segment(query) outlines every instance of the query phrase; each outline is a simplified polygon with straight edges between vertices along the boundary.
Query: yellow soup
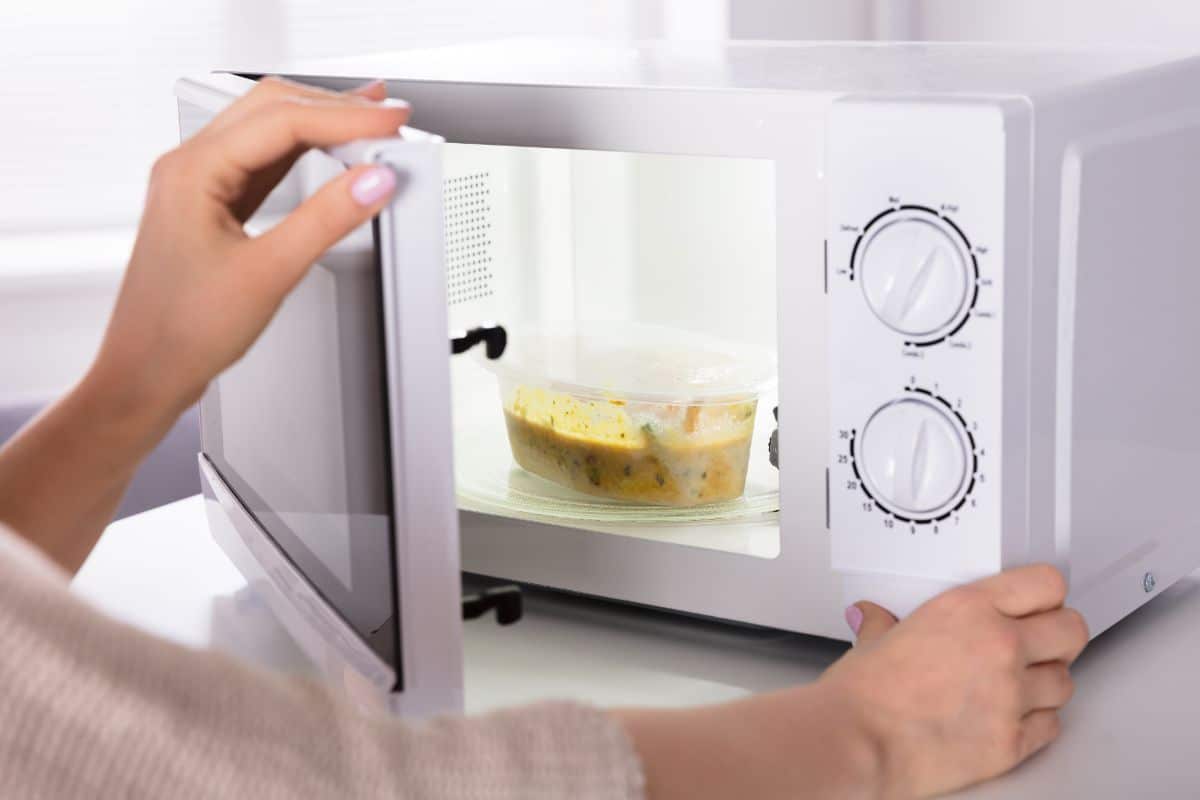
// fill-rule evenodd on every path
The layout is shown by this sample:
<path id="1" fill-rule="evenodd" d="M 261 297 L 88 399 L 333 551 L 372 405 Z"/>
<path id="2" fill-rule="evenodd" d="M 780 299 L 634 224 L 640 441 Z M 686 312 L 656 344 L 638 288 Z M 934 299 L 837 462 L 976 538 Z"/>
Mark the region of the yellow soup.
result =
<path id="1" fill-rule="evenodd" d="M 584 493 L 647 504 L 690 506 L 737 498 L 743 493 L 757 401 L 698 405 L 678 405 L 581 398 L 540 388 L 518 387 L 504 407 L 512 454 L 519 466 L 543 478 Z"/>

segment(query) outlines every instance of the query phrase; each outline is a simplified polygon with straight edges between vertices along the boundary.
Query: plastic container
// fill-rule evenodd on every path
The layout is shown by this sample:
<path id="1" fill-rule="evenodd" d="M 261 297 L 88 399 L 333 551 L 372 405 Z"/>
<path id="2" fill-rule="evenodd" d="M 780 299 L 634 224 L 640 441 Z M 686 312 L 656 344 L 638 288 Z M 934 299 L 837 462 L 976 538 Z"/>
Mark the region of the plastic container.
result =
<path id="1" fill-rule="evenodd" d="M 499 361 L 484 362 L 498 377 L 511 455 L 520 467 L 542 478 L 583 493 L 640 504 L 692 506 L 729 500 L 743 495 L 759 396 L 774 381 L 775 361 L 769 354 L 675 329 L 624 323 L 592 323 L 525 330 L 514 325 L 506 352 Z"/>

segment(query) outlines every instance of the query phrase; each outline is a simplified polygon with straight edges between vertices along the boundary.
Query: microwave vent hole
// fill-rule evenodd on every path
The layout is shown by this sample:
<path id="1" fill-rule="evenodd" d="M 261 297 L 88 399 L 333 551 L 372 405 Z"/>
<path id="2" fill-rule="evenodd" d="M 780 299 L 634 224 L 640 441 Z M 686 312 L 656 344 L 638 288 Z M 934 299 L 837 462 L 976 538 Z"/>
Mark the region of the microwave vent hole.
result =
<path id="1" fill-rule="evenodd" d="M 448 305 L 453 306 L 491 296 L 493 292 L 492 262 L 493 258 L 492 202 L 491 172 L 483 171 L 446 178 L 444 182 L 444 200 Z"/>

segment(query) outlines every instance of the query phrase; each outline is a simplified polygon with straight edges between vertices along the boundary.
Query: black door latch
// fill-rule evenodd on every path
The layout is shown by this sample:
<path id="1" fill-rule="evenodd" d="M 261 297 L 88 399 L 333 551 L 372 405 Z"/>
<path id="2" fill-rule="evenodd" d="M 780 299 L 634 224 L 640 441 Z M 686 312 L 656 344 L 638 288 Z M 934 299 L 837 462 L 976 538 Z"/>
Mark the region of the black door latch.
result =
<path id="1" fill-rule="evenodd" d="M 769 462 L 778 469 L 779 465 L 779 446 L 778 439 L 779 435 L 778 426 L 770 435 L 768 442 Z M 777 427 L 778 425 L 778 406 L 776 406 L 773 411 Z"/>
<path id="2" fill-rule="evenodd" d="M 457 355 L 465 352 L 481 342 L 485 344 L 487 359 L 492 360 L 498 359 L 504 352 L 507 345 L 507 332 L 501 325 L 488 323 L 469 330 L 451 338 L 451 355 Z"/>
<path id="3" fill-rule="evenodd" d="M 465 595 L 462 600 L 462 615 L 464 620 L 477 619 L 495 608 L 497 624 L 510 625 L 521 619 L 523 612 L 523 599 L 520 587 L 515 585 L 501 585 L 482 590 L 476 593 Z"/>

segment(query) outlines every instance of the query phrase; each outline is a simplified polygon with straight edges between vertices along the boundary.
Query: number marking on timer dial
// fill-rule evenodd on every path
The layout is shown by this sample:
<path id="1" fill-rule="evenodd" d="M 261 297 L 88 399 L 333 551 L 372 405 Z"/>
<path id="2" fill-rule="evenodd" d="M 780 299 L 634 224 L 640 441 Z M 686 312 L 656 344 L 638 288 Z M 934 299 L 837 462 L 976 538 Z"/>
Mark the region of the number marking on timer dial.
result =
<path id="1" fill-rule="evenodd" d="M 866 302 L 879 320 L 917 347 L 933 344 L 956 332 L 965 323 L 975 299 L 978 281 L 978 269 L 969 244 L 957 226 L 930 209 L 916 206 L 903 206 L 878 216 L 870 222 L 855 246 L 852 256 L 852 274 L 858 275 Z"/>
<path id="2" fill-rule="evenodd" d="M 960 417 L 941 399 L 916 388 L 909 395 L 892 401 L 879 408 L 851 443 L 852 468 L 861 482 L 863 491 L 884 511 L 905 522 L 924 523 L 941 521 L 959 509 L 974 486 L 977 460 L 973 438 Z"/>

